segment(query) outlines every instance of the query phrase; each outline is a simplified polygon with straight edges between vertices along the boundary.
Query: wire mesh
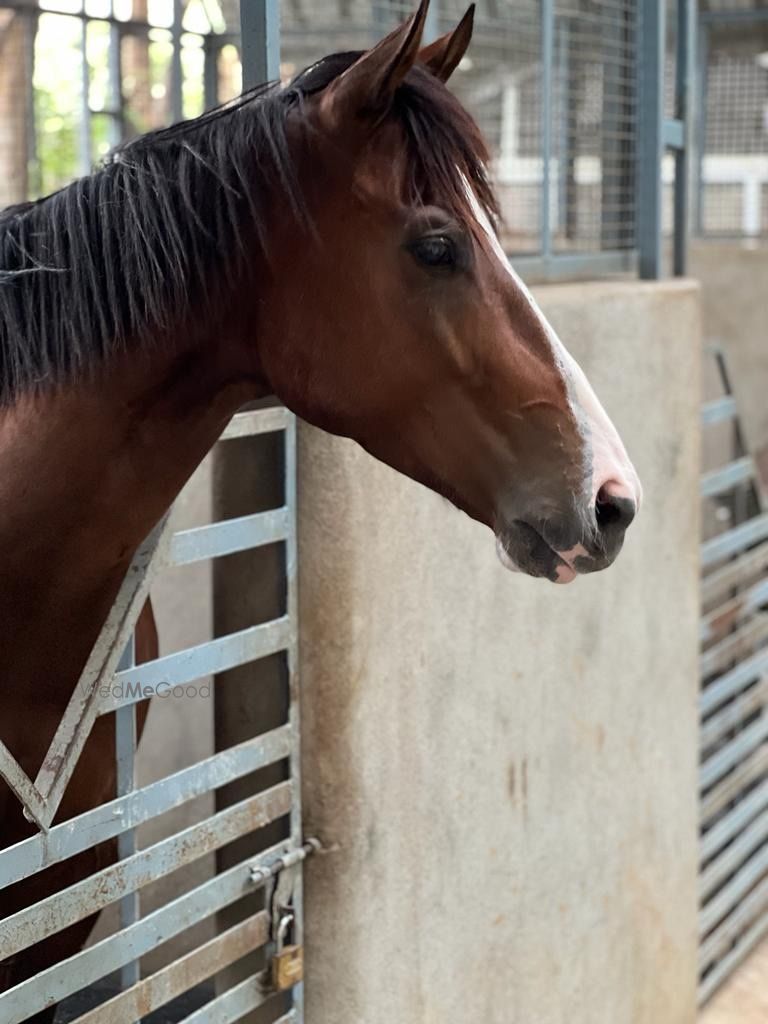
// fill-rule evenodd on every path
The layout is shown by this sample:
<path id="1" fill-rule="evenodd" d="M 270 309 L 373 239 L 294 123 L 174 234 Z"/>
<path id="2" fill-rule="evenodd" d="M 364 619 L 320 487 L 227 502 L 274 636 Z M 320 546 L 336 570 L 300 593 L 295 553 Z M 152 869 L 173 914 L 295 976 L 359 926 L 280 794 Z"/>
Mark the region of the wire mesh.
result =
<path id="1" fill-rule="evenodd" d="M 737 27 L 709 29 L 706 63 L 701 75 L 701 110 L 699 176 L 698 229 L 701 234 L 756 237 L 768 233 L 768 213 L 765 208 L 768 189 L 768 25 L 757 23 L 745 29 Z"/>
<path id="2" fill-rule="evenodd" d="M 490 146 L 503 215 L 503 242 L 512 255 L 550 256 L 630 251 L 635 247 L 635 141 L 637 117 L 636 0 L 487 0 L 478 4 L 474 41 L 450 84 L 480 123 Z M 239 0 L 84 0 L 41 0 L 42 14 L 32 8 L 11 12 L 2 7 L 17 0 L 0 0 L 0 36 L 6 47 L 0 75 L 10 78 L 0 103 L 0 133 L 13 133 L 14 149 L 4 145 L 0 159 L 0 202 L 16 201 L 58 188 L 100 159 L 114 143 L 237 95 L 242 80 L 237 44 Z M 281 75 L 285 79 L 330 51 L 366 48 L 414 11 L 414 0 L 282 0 Z M 435 1 L 427 31 L 432 35 L 451 29 L 466 10 L 466 0 Z M 34 54 L 34 76 L 22 61 L 21 53 Z M 12 38 L 10 24 L 20 20 L 25 29 Z"/>

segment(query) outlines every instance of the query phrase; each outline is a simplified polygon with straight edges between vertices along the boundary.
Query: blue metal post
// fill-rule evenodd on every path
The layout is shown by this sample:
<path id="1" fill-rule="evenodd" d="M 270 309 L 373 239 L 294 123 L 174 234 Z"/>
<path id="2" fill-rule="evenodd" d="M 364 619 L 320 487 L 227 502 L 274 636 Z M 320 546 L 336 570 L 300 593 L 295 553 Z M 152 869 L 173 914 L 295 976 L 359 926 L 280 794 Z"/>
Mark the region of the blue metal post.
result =
<path id="1" fill-rule="evenodd" d="M 135 704 L 119 708 L 115 714 L 116 775 L 116 796 L 124 796 L 136 789 L 135 768 L 135 759 L 137 740 L 136 713 Z M 137 889 L 122 897 L 119 906 L 120 927 L 124 929 L 136 923 L 140 917 L 140 897 Z M 122 861 L 137 853 L 135 829 L 127 829 L 118 836 L 118 856 Z M 139 961 L 134 960 L 121 967 L 121 988 L 126 991 L 140 980 Z M 135 663 L 135 641 L 132 637 L 119 662 L 118 671 L 133 667 Z"/>
<path id="2" fill-rule="evenodd" d="M 551 166 L 552 156 L 553 82 L 555 24 L 555 0 L 542 0 L 541 17 L 541 58 L 542 88 L 541 97 L 542 165 L 541 223 L 541 247 L 542 257 L 545 267 L 552 253 L 551 220 Z"/>
<path id="3" fill-rule="evenodd" d="M 697 9 L 696 0 L 678 0 L 677 19 L 677 44 L 675 116 L 683 125 L 683 136 L 682 145 L 675 153 L 674 239 L 673 246 L 673 273 L 678 276 L 684 275 L 686 271 L 689 234 L 691 159 L 693 127 L 692 109 L 694 92 L 696 25 Z"/>
<path id="4" fill-rule="evenodd" d="M 697 49 L 698 66 L 697 71 L 696 124 L 696 171 L 694 217 L 694 230 L 699 237 L 704 235 L 704 164 L 706 149 L 707 127 L 707 101 L 709 50 L 709 28 L 699 20 L 698 28 Z"/>
<path id="5" fill-rule="evenodd" d="M 280 76 L 280 40 L 279 36 L 280 16 L 280 7 L 279 0 L 244 0 L 241 4 L 241 55 L 243 71 L 243 88 L 247 89 L 268 82 L 277 81 Z"/>
<path id="6" fill-rule="evenodd" d="M 664 102 L 665 13 L 666 5 L 664 0 L 641 0 L 638 6 L 639 26 L 638 92 L 640 103 L 637 151 L 637 239 L 640 278 L 653 279 L 661 277 L 662 261 L 662 178 Z"/>

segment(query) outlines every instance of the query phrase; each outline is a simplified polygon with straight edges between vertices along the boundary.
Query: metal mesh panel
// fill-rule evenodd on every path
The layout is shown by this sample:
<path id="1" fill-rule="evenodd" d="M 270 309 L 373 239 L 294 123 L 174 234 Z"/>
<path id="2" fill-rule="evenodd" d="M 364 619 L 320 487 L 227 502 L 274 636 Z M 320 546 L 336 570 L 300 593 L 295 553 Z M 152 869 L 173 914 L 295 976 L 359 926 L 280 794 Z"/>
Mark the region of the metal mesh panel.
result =
<path id="1" fill-rule="evenodd" d="M 709 30 L 708 55 L 701 79 L 702 83 L 700 139 L 698 229 L 702 234 L 756 237 L 766 232 L 765 193 L 768 182 L 768 62 L 765 57 L 768 47 L 768 27 L 759 25 L 750 26 L 748 32 Z"/>

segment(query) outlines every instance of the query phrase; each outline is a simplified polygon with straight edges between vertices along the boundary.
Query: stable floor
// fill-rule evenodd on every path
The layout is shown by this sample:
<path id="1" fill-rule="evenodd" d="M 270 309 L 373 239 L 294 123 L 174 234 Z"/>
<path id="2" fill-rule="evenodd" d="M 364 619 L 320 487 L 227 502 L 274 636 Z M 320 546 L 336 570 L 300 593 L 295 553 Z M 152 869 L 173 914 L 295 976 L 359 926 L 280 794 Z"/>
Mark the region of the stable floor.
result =
<path id="1" fill-rule="evenodd" d="M 716 994 L 700 1015 L 699 1024 L 768 1024 L 768 941 L 764 941 L 732 977 Z"/>

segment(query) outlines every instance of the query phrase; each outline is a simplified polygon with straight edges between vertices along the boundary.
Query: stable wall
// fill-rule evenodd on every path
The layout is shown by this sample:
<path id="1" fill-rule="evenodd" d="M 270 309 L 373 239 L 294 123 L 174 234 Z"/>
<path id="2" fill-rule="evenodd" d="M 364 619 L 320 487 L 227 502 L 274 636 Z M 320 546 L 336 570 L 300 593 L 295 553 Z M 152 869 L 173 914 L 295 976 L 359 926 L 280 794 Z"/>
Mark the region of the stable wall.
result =
<path id="1" fill-rule="evenodd" d="M 497 563 L 492 535 L 430 493 L 374 461 L 354 444 L 301 426 L 299 475 L 305 830 L 339 849 L 308 863 L 306 1024 L 694 1024 L 696 975 L 698 542 L 700 312 L 697 287 L 683 280 L 672 283 L 606 282 L 536 288 L 540 304 L 587 373 L 624 438 L 645 486 L 645 505 L 614 568 L 564 588 L 510 574 Z"/>

